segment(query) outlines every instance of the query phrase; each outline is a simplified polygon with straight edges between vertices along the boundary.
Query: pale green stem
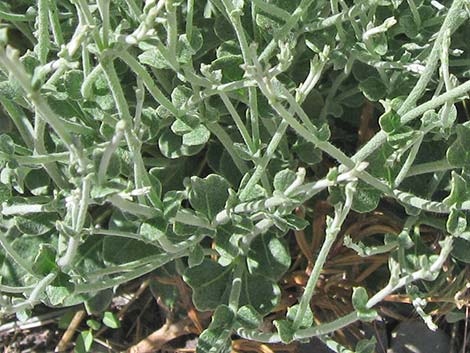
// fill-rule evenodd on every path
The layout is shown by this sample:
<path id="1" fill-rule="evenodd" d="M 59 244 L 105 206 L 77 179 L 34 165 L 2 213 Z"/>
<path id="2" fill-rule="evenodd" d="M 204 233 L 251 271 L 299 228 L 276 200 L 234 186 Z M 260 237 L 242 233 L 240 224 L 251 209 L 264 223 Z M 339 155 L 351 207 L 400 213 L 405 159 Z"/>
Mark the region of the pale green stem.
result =
<path id="1" fill-rule="evenodd" d="M 0 284 L 0 292 L 7 293 L 14 293 L 21 294 L 30 293 L 33 288 L 34 290 L 35 286 L 12 286 Z"/>
<path id="2" fill-rule="evenodd" d="M 125 122 L 121 121 L 116 124 L 115 133 L 111 141 L 105 150 L 100 161 L 98 172 L 98 181 L 100 184 L 104 182 L 105 178 L 109 165 L 111 159 L 113 154 L 119 146 L 119 145 L 124 134 L 125 126 L 124 128 Z"/>
<path id="3" fill-rule="evenodd" d="M 252 55 L 241 20 L 239 12 L 235 11 L 230 1 L 226 0 L 222 0 L 229 16 L 229 18 L 236 33 L 241 50 L 245 65 L 251 65 L 253 62 Z M 256 91 L 255 88 L 249 88 L 248 92 L 249 94 L 249 104 L 252 129 L 253 138 L 254 142 L 247 144 L 251 151 L 255 152 L 259 144 L 259 127 L 258 112 Z M 245 131 L 240 130 L 243 136 Z M 246 143 L 248 141 L 244 138 Z"/>
<path id="4" fill-rule="evenodd" d="M 424 134 L 422 134 L 414 144 L 409 153 L 399 173 L 395 179 L 394 184 L 394 188 L 397 188 L 405 178 L 406 178 L 411 167 L 416 158 L 418 152 L 420 148 L 421 144 L 423 140 Z"/>
<path id="5" fill-rule="evenodd" d="M 447 159 L 441 159 L 443 160 L 433 161 L 415 165 L 410 168 L 406 176 L 407 177 L 409 177 L 423 174 L 449 170 L 455 168 L 448 161 Z"/>
<path id="6" fill-rule="evenodd" d="M 243 160 L 239 158 L 233 147 L 233 141 L 226 131 L 217 123 L 207 123 L 206 127 L 207 127 L 214 136 L 216 136 L 232 159 L 238 170 L 243 174 L 248 173 L 248 168 Z"/>
<path id="7" fill-rule="evenodd" d="M 150 75 L 140 63 L 131 55 L 125 51 L 118 51 L 116 54 L 134 71 L 136 75 L 142 79 L 145 86 L 149 92 L 158 103 L 163 106 L 170 111 L 173 115 L 177 117 L 181 115 L 182 113 L 178 111 L 172 103 L 160 90 L 155 84 L 153 79 Z"/>
<path id="8" fill-rule="evenodd" d="M 93 85 L 95 81 L 100 77 L 98 76 L 102 73 L 102 69 L 100 64 L 94 67 L 92 71 L 86 76 L 82 84 L 81 89 L 81 93 L 84 98 L 88 99 L 92 97 L 93 91 Z"/>
<path id="9" fill-rule="evenodd" d="M 459 24 L 460 11 L 465 1 L 463 0 L 454 0 L 439 31 L 431 51 L 426 60 L 426 66 L 424 70 L 420 75 L 418 81 L 413 89 L 408 95 L 405 101 L 399 109 L 398 113 L 400 116 L 408 112 L 413 107 L 424 92 L 435 71 L 438 64 L 442 43 L 448 30 L 451 32 L 456 29 L 456 25 Z"/>
<path id="10" fill-rule="evenodd" d="M 191 44 L 192 37 L 193 27 L 194 5 L 194 0 L 187 0 L 187 11 L 185 32 L 188 40 Z"/>
<path id="11" fill-rule="evenodd" d="M 286 23 L 279 29 L 269 43 L 265 48 L 259 57 L 259 60 L 262 61 L 268 62 L 273 52 L 277 46 L 279 40 L 280 40 L 291 31 L 291 29 L 295 27 L 300 19 L 314 1 L 315 0 L 302 0 L 298 7 L 294 11 L 287 19 Z"/>
<path id="12" fill-rule="evenodd" d="M 102 41 L 104 48 L 107 48 L 109 45 L 110 20 L 109 8 L 110 4 L 110 0 L 97 0 L 98 8 L 101 16 L 102 22 Z"/>
<path id="13" fill-rule="evenodd" d="M 24 215 L 36 213 L 42 213 L 46 211 L 46 209 L 45 205 L 41 204 L 16 204 L 9 206 L 5 204 L 4 204 L 1 211 L 2 215 L 7 216 L 20 215 Z"/>
<path id="14" fill-rule="evenodd" d="M 37 277 L 37 276 L 30 265 L 27 260 L 14 249 L 9 242 L 7 238 L 3 232 L 0 232 L 0 244 L 8 255 L 9 255 L 14 262 L 15 262 L 24 270 L 35 277 Z"/>
<path id="15" fill-rule="evenodd" d="M 126 3 L 132 15 L 135 20 L 139 20 L 142 14 L 142 12 L 141 10 L 134 0 L 125 0 Z"/>
<path id="16" fill-rule="evenodd" d="M 23 140 L 27 147 L 32 148 L 34 147 L 34 139 L 33 135 L 34 133 L 33 128 L 30 122 L 22 110 L 18 107 L 10 100 L 5 97 L 0 96 L 0 102 L 3 107 L 10 117 L 15 125 Z"/>
<path id="17" fill-rule="evenodd" d="M 35 117 L 34 138 L 34 147 L 35 153 L 46 155 L 47 153 L 44 142 L 45 125 L 45 121 L 36 113 Z M 68 183 L 60 171 L 55 163 L 48 163 L 44 164 L 44 168 L 55 184 L 59 187 L 63 189 L 68 189 Z"/>
<path id="18" fill-rule="evenodd" d="M 294 335 L 294 340 L 301 340 L 324 335 L 330 334 L 351 324 L 359 320 L 358 313 L 355 311 L 329 323 L 323 323 L 319 325 L 308 328 L 305 328 L 297 330 Z M 237 328 L 237 334 L 243 338 L 259 342 L 270 343 L 278 343 L 282 341 L 277 333 L 265 333 L 254 330 L 250 330 L 243 328 Z"/>
<path id="19" fill-rule="evenodd" d="M 441 268 L 452 250 L 453 246 L 453 238 L 449 235 L 444 241 L 439 256 L 431 266 L 429 270 L 424 269 L 420 269 L 414 272 L 399 279 L 397 283 L 390 283 L 371 298 L 369 300 L 365 306 L 369 309 L 373 307 L 387 296 L 392 293 L 406 285 L 415 281 L 423 279 L 426 280 L 433 280 Z"/>
<path id="20" fill-rule="evenodd" d="M 228 302 L 230 308 L 234 311 L 232 312 L 237 312 L 239 305 L 239 301 L 241 292 L 242 284 L 242 277 L 245 270 L 244 261 L 245 260 L 239 259 L 234 271 L 231 285 L 231 289 Z"/>
<path id="21" fill-rule="evenodd" d="M 75 294 L 94 292 L 99 291 L 113 287 L 121 284 L 126 283 L 134 279 L 142 276 L 153 271 L 158 268 L 174 260 L 188 255 L 188 251 L 185 250 L 180 253 L 176 254 L 167 254 L 167 253 L 156 255 L 153 257 L 151 262 L 136 269 L 122 275 L 109 279 L 101 279 L 95 283 L 88 281 L 82 284 L 77 284 L 75 287 Z"/>
<path id="22" fill-rule="evenodd" d="M 400 122 L 401 126 L 406 124 L 425 113 L 426 111 L 434 109 L 444 104 L 448 101 L 454 99 L 464 96 L 470 89 L 470 81 L 466 81 L 466 82 L 422 104 L 415 108 L 410 110 L 405 114 L 401 116 Z M 386 132 L 380 131 L 361 148 L 351 159 L 355 162 L 359 162 L 364 160 L 371 154 L 379 148 L 386 142 L 387 136 Z"/>
<path id="23" fill-rule="evenodd" d="M 49 14 L 49 18 L 55 42 L 59 50 L 64 43 L 64 41 L 61 25 L 59 19 L 59 12 L 57 6 L 57 1 L 55 0 L 49 0 L 48 2 Z"/>
<path id="24" fill-rule="evenodd" d="M 73 229 L 75 234 L 71 237 L 69 239 L 66 252 L 63 257 L 62 257 L 56 262 L 62 269 L 67 269 L 73 262 L 77 253 L 79 246 L 81 242 L 81 234 L 85 221 L 87 213 L 90 200 L 91 181 L 92 177 L 90 174 L 83 179 L 80 198 L 78 205 L 77 215 L 75 220 Z"/>
<path id="25" fill-rule="evenodd" d="M 149 218 L 155 217 L 159 215 L 159 212 L 154 208 L 147 206 L 142 205 L 126 200 L 121 197 L 117 195 L 113 195 L 106 198 L 109 202 L 122 211 L 130 213 L 139 216 L 143 216 Z"/>
<path id="26" fill-rule="evenodd" d="M 140 150 L 142 144 L 132 129 L 133 124 L 126 98 L 123 91 L 113 63 L 110 57 L 105 55 L 100 62 L 108 82 L 116 104 L 119 115 L 125 124 L 125 135 L 128 146 L 134 160 L 134 182 L 136 188 L 146 187 L 150 187 L 148 196 L 155 207 L 161 209 L 162 203 L 156 192 L 153 188 L 143 162 L 141 151 Z M 140 203 L 145 203 L 143 197 L 139 196 Z M 144 80 L 145 85 L 145 77 Z"/>
<path id="27" fill-rule="evenodd" d="M 167 42 L 169 53 L 172 58 L 177 58 L 177 45 L 178 41 L 177 24 L 177 16 L 176 9 L 177 5 L 174 2 L 174 0 L 167 0 L 165 4 L 166 4 L 167 16 L 167 32 L 168 30 Z M 178 69 L 178 63 L 176 67 Z"/>
<path id="28" fill-rule="evenodd" d="M 38 0 L 38 5 L 37 28 L 38 33 L 37 35 L 38 41 L 35 51 L 38 56 L 39 62 L 44 66 L 47 62 L 47 58 L 49 50 L 50 42 L 49 36 L 48 9 L 48 0 Z"/>
<path id="29" fill-rule="evenodd" d="M 338 234 L 345 219 L 350 210 L 353 199 L 353 190 L 351 185 L 347 185 L 346 198 L 344 205 L 335 205 L 335 215 L 331 225 L 328 226 L 326 232 L 325 239 L 314 265 L 312 272 L 308 280 L 292 325 L 294 331 L 298 330 L 300 327 L 306 312 L 309 307 L 317 282 L 326 261 L 329 252 L 336 239 L 337 234 Z"/>
<path id="30" fill-rule="evenodd" d="M 71 136 L 64 126 L 60 118 L 51 109 L 42 95 L 31 86 L 31 81 L 24 69 L 24 67 L 16 57 L 15 54 L 11 55 L 6 54 L 4 49 L 0 47 L 0 61 L 18 81 L 41 116 L 55 131 L 60 138 L 62 142 L 72 153 L 76 150 Z"/>
<path id="31" fill-rule="evenodd" d="M 145 100 L 145 88 L 142 80 L 139 76 L 135 79 L 137 80 L 136 99 L 136 106 L 134 116 L 134 131 L 139 134 L 139 140 L 141 135 L 139 132 L 141 125 L 141 120 L 144 102 Z"/>
<path id="32" fill-rule="evenodd" d="M 264 155 L 258 163 L 254 172 L 242 190 L 240 191 L 239 196 L 241 200 L 245 200 L 254 187 L 265 173 L 267 167 L 270 161 L 273 157 L 276 150 L 289 125 L 284 119 L 279 125 L 268 146 Z"/>
<path id="33" fill-rule="evenodd" d="M 23 310 L 32 308 L 41 301 L 40 299 L 48 285 L 52 283 L 57 276 L 57 273 L 50 273 L 38 282 L 27 300 L 11 306 L 11 307 L 7 308 L 7 312 L 12 313 L 16 313 Z"/>
<path id="34" fill-rule="evenodd" d="M 221 98 L 232 117 L 239 131 L 242 136 L 245 143 L 251 152 L 254 153 L 254 149 L 253 142 L 247 129 L 242 120 L 240 116 L 233 105 L 230 100 L 225 93 L 220 93 L 219 95 Z"/>

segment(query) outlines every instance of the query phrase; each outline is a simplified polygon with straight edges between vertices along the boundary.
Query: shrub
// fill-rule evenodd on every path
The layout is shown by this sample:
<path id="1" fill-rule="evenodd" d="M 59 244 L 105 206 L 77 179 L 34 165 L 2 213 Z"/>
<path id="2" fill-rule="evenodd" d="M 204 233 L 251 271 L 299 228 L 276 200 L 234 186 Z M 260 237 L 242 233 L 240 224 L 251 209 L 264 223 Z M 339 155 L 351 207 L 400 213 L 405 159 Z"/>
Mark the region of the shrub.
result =
<path id="1" fill-rule="evenodd" d="M 412 286 L 413 282 L 437 280 L 446 260 L 458 267 L 470 260 L 466 217 L 470 208 L 470 127 L 465 102 L 468 90 L 468 5 L 466 1 L 374 0 L 345 1 L 279 0 L 186 0 L 72 0 L 25 0 L 0 3 L 0 103 L 3 108 L 0 142 L 1 174 L 0 291 L 3 314 L 26 312 L 40 302 L 52 307 L 88 303 L 102 292 L 166 266 L 181 275 L 192 290 L 192 301 L 199 311 L 214 311 L 212 321 L 199 338 L 198 352 L 229 352 L 232 334 L 263 342 L 286 342 L 326 335 L 359 320 L 374 320 L 378 314 L 373 307 L 391 293 L 404 289 L 430 328 L 434 325 L 425 311 L 426 286 Z M 387 253 L 390 278 L 381 290 L 356 286 L 351 298 L 354 311 L 327 324 L 314 325 L 310 302 L 325 262 L 348 214 L 372 212 L 384 201 L 393 203 L 406 222 L 399 236 L 387 235 L 381 244 L 358 243 L 346 236 L 343 242 L 363 257 Z M 304 292 L 281 319 L 274 320 L 275 331 L 261 330 L 263 320 L 280 302 L 279 281 L 291 267 L 291 233 L 311 226 L 313 202 L 328 199 L 334 210 L 327 220 L 323 245 L 316 256 Z M 434 249 L 420 239 L 419 226 L 425 224 L 444 234 Z M 367 345 L 361 342 L 356 351 L 366 351 Z"/>

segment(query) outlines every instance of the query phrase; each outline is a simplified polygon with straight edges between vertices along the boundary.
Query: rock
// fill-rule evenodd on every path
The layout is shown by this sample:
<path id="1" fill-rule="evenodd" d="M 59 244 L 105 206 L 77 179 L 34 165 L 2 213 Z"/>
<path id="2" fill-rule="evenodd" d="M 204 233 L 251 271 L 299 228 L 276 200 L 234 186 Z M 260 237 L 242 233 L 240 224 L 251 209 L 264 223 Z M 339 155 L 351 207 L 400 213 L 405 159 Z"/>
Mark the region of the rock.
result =
<path id="1" fill-rule="evenodd" d="M 391 348 L 386 352 L 391 353 L 449 353 L 451 348 L 450 339 L 446 333 L 439 329 L 432 331 L 428 328 L 424 322 L 416 320 L 406 321 L 399 324 L 392 333 L 391 344 Z"/>

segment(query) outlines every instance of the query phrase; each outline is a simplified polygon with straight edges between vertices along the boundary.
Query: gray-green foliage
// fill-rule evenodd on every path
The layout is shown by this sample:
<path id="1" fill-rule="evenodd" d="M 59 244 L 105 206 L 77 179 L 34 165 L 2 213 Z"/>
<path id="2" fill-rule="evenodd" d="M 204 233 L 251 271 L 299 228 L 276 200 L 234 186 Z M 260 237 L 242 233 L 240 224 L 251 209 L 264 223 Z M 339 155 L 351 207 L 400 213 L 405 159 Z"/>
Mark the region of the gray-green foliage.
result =
<path id="1" fill-rule="evenodd" d="M 228 352 L 231 334 L 268 342 L 288 341 L 323 335 L 358 320 L 373 320 L 376 314 L 372 307 L 387 295 L 418 279 L 434 280 L 449 255 L 468 263 L 469 151 L 470 135 L 463 102 L 469 90 L 468 2 L 461 0 L 435 2 L 390 0 L 326 1 L 298 0 L 122 0 L 25 0 L 0 3 L 0 192 L 1 210 L 0 250 L 1 308 L 4 313 L 22 312 L 41 302 L 55 307 L 88 301 L 89 306 L 102 292 L 176 261 L 181 274 L 193 291 L 194 306 L 201 310 L 216 310 L 212 322 L 200 338 L 198 352 Z M 356 311 L 326 326 L 313 326 L 309 303 L 326 257 L 349 211 L 368 212 L 376 209 L 382 198 L 395 199 L 410 214 L 403 233 L 426 221 L 428 212 L 450 214 L 447 224 L 429 222 L 449 233 L 438 256 L 410 251 L 411 237 L 368 249 L 366 245 L 346 244 L 364 255 L 390 251 L 390 283 L 369 299 L 366 289 L 357 287 L 351 300 Z M 288 243 L 290 231 L 303 229 L 308 223 L 292 211 L 328 194 L 335 210 L 326 230 L 326 239 L 299 305 L 289 309 L 286 319 L 275 321 L 278 332 L 259 332 L 263 317 L 280 302 L 279 281 L 291 265 Z M 355 138 L 366 98 L 380 115 L 380 130 L 371 140 L 358 147 Z M 319 164 L 324 157 L 337 163 L 327 174 Z M 81 335 L 83 350 L 89 349 L 89 334 Z M 416 265 L 402 260 L 413 255 Z M 460 249 L 451 251 L 455 238 Z"/>

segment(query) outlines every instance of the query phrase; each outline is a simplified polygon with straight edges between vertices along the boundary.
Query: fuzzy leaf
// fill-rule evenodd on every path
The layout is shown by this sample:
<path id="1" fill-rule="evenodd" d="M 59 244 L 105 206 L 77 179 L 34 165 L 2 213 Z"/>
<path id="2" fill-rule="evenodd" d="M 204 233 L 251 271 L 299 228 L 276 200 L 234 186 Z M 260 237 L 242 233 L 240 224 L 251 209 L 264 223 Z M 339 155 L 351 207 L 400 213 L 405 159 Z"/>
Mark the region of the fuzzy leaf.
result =
<path id="1" fill-rule="evenodd" d="M 250 275 L 249 273 L 245 272 L 242 283 L 242 290 L 240 298 L 240 305 L 250 305 L 257 311 L 263 315 L 268 314 L 280 301 L 281 292 L 279 286 L 271 280 L 265 277 L 258 275 Z"/>
<path id="2" fill-rule="evenodd" d="M 231 351 L 230 336 L 232 331 L 232 327 L 235 321 L 235 315 L 229 307 L 225 305 L 219 305 L 213 315 L 212 321 L 206 330 L 199 336 L 198 343 L 196 350 L 196 353 L 228 353 Z"/>
<path id="3" fill-rule="evenodd" d="M 89 299 L 85 303 L 85 307 L 88 314 L 92 314 L 96 315 L 101 313 L 107 309 L 111 303 L 114 296 L 114 293 L 112 289 L 108 289 L 101 291 Z"/>
<path id="4" fill-rule="evenodd" d="M 278 238 L 273 233 L 269 232 L 268 233 L 260 235 L 251 243 L 250 250 L 248 254 L 247 263 L 249 272 L 254 275 L 259 275 L 270 279 L 274 281 L 278 281 L 288 269 L 291 262 L 291 258 L 287 247 L 283 240 Z"/>
<path id="5" fill-rule="evenodd" d="M 368 99 L 372 101 L 377 101 L 382 98 L 384 98 L 387 92 L 387 88 L 384 84 L 379 78 L 375 77 L 369 77 L 363 81 L 359 83 L 359 88 Z"/>
<path id="6" fill-rule="evenodd" d="M 296 180 L 296 173 L 288 169 L 286 169 L 279 172 L 275 175 L 273 183 L 274 189 L 283 192 Z"/>
<path id="7" fill-rule="evenodd" d="M 283 343 L 288 344 L 292 342 L 294 337 L 295 332 L 292 327 L 292 323 L 290 321 L 286 320 L 274 320 L 274 324 L 276 327 L 279 334 L 280 338 Z"/>
<path id="8" fill-rule="evenodd" d="M 214 310 L 217 306 L 225 301 L 224 296 L 231 276 L 232 268 L 230 267 L 223 267 L 215 262 L 207 259 L 205 259 L 200 265 L 186 269 L 183 277 L 185 281 L 193 290 L 192 299 L 196 308 L 201 311 Z"/>
<path id="9" fill-rule="evenodd" d="M 312 326 L 314 317 L 313 318 L 313 313 L 310 307 L 308 307 L 304 314 L 303 319 L 300 323 L 300 328 L 307 328 Z M 288 320 L 289 320 L 293 322 L 297 314 L 299 308 L 299 304 L 296 304 L 288 309 L 287 316 Z"/>
<path id="10" fill-rule="evenodd" d="M 56 256 L 56 252 L 52 245 L 47 244 L 43 243 L 45 244 L 40 244 L 36 258 L 34 260 L 33 266 L 33 270 L 37 273 L 41 275 L 46 275 L 57 270 L 58 267 L 55 261 Z"/>
<path id="11" fill-rule="evenodd" d="M 237 320 L 242 326 L 247 328 L 254 329 L 259 328 L 262 323 L 262 316 L 253 306 L 248 304 L 249 305 L 244 305 L 239 308 L 237 312 Z"/>
<path id="12" fill-rule="evenodd" d="M 199 126 L 188 133 L 184 134 L 183 137 L 182 141 L 184 145 L 189 146 L 193 146 L 202 145 L 206 143 L 209 139 L 210 137 L 210 131 L 203 125 L 199 125 Z"/>
<path id="13" fill-rule="evenodd" d="M 228 190 L 230 186 L 228 182 L 219 175 L 212 174 L 203 179 L 196 177 L 191 177 L 191 186 L 189 194 L 189 202 L 194 209 L 207 217 L 209 221 L 212 221 L 218 213 L 223 210 L 229 195 Z"/>

